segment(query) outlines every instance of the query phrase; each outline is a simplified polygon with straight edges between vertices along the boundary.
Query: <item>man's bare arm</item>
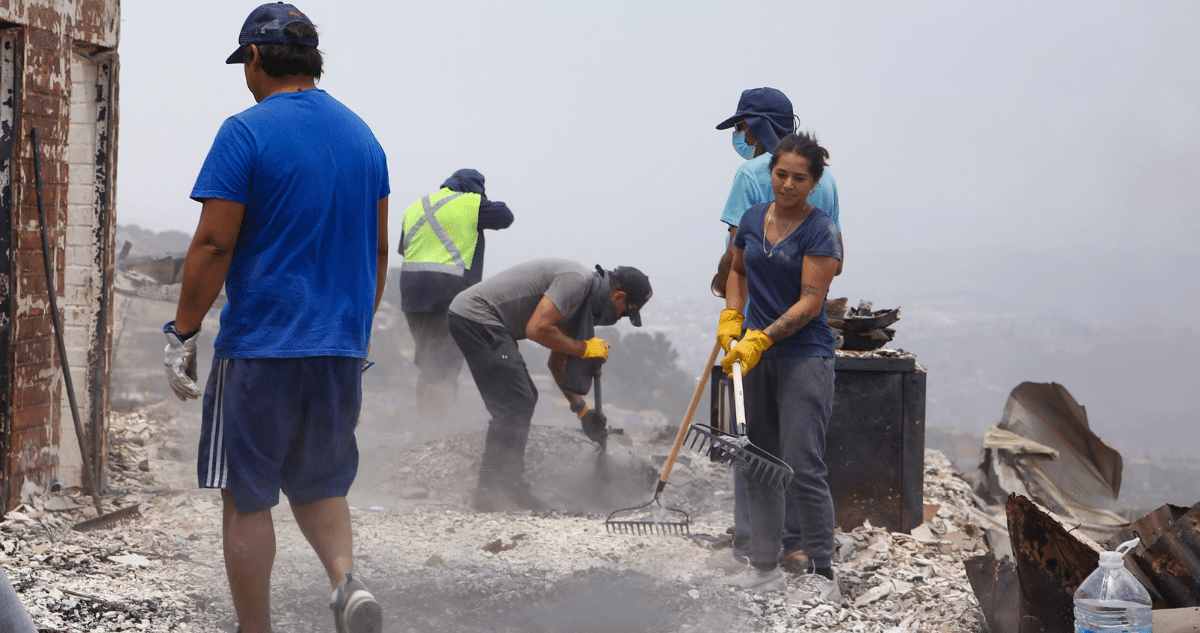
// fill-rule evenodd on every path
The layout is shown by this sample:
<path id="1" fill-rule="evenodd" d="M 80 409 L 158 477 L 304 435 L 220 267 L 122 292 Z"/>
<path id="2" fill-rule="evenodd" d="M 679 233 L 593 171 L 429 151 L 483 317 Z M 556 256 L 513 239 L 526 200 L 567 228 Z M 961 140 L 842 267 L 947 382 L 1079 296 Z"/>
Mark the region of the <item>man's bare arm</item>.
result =
<path id="1" fill-rule="evenodd" d="M 548 362 L 548 367 L 555 381 L 556 385 L 560 385 L 560 389 L 572 407 L 577 407 L 581 404 L 585 403 L 582 396 L 561 387 L 561 383 L 565 377 L 567 356 L 566 354 L 552 350 Z"/>
<path id="2" fill-rule="evenodd" d="M 204 201 L 199 223 L 185 259 L 181 292 L 174 325 L 179 332 L 188 333 L 198 330 L 205 316 L 220 293 L 233 258 L 234 251 L 240 231 L 245 209 L 243 204 L 216 198 L 210 198 Z"/>
<path id="3" fill-rule="evenodd" d="M 730 276 L 730 268 L 733 264 L 733 237 L 738 235 L 738 227 L 730 227 L 730 241 L 725 243 L 725 253 L 721 253 L 721 259 L 716 266 L 716 277 L 713 278 L 713 294 L 720 290 L 720 296 L 724 297 L 727 292 L 726 285 Z"/>
<path id="4" fill-rule="evenodd" d="M 558 327 L 558 323 L 562 321 L 563 316 L 559 310 L 549 298 L 542 297 L 528 323 L 526 329 L 526 337 L 531 340 L 555 352 L 582 357 L 586 349 L 586 343 L 564 334 Z"/>
<path id="5" fill-rule="evenodd" d="M 567 355 L 582 356 L 586 348 L 586 343 L 567 336 L 556 326 L 564 317 L 550 299 L 543 296 L 526 326 L 526 337 L 551 350 L 548 367 L 556 383 L 571 405 L 576 406 L 583 401 L 580 395 L 562 388 L 561 383 L 565 376 Z"/>
<path id="6" fill-rule="evenodd" d="M 388 235 L 388 197 L 378 200 L 377 274 L 377 283 L 374 307 L 376 311 L 384 295 L 386 287 L 386 279 L 388 267 L 389 250 Z"/>
<path id="7" fill-rule="evenodd" d="M 748 296 L 747 291 L 746 274 L 744 262 L 744 249 L 733 247 L 732 252 L 732 259 L 726 289 L 726 308 L 741 311 L 743 310 Z"/>

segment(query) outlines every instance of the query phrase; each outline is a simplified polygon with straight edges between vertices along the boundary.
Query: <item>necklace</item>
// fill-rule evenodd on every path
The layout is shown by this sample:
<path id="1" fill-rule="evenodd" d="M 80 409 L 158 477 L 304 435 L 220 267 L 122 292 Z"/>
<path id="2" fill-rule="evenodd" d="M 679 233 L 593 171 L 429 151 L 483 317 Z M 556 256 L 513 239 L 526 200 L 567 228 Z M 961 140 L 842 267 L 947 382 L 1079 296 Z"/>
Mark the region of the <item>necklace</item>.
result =
<path id="1" fill-rule="evenodd" d="M 767 244 L 767 236 L 766 238 L 767 229 L 775 216 L 775 206 L 773 202 L 764 229 L 762 249 L 767 253 L 768 259 L 772 256 L 775 250 L 787 235 L 792 225 L 798 216 L 793 217 L 780 235 L 780 237 L 772 247 L 768 249 Z"/>

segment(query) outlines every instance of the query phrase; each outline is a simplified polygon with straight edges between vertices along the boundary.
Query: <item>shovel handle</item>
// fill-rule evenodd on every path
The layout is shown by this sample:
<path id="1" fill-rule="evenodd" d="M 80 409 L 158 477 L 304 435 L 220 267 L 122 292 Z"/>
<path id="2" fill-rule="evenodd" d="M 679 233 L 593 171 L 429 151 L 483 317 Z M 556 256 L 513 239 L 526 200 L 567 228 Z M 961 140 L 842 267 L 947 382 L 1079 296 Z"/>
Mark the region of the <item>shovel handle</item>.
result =
<path id="1" fill-rule="evenodd" d="M 656 493 L 661 492 L 668 479 L 691 422 L 692 417 L 697 408 L 711 374 L 712 368 L 721 349 L 720 343 L 716 342 L 704 367 L 703 372 L 680 427 L 671 452 L 662 472 Z"/>
<path id="2" fill-rule="evenodd" d="M 735 417 L 737 428 L 737 435 L 744 436 L 746 433 L 742 366 L 740 361 L 734 361 L 732 364 L 732 374 L 734 386 L 734 395 Z"/>

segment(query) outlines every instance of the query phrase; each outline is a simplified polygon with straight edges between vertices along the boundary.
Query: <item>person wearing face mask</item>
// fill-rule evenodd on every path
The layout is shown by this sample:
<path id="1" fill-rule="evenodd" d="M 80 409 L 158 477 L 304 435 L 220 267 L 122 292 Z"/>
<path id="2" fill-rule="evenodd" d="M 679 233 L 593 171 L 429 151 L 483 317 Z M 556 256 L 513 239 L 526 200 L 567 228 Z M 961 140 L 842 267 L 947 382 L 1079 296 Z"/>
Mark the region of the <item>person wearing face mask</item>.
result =
<path id="1" fill-rule="evenodd" d="M 737 171 L 720 220 L 729 226 L 729 239 L 710 288 L 715 296 L 724 298 L 734 251 L 733 245 L 743 214 L 753 206 L 774 201 L 769 163 L 780 139 L 795 131 L 796 121 L 791 102 L 783 92 L 772 87 L 743 90 L 735 113 L 715 126 L 718 131 L 733 128 L 732 141 L 734 150 L 746 160 Z M 744 568 L 749 556 L 749 512 L 741 476 L 734 476 L 734 535 L 731 553 L 718 552 L 709 564 L 732 574 Z M 792 569 L 808 561 L 801 547 L 800 521 L 796 509 L 790 498 L 785 498 L 786 510 L 783 563 Z M 830 170 L 826 169 L 808 199 L 808 203 L 825 211 L 833 221 L 838 231 L 839 251 L 842 245 L 836 183 Z M 724 350 L 729 350 L 728 340 L 740 338 L 744 306 L 722 311 L 721 326 L 732 334 L 723 341 Z M 842 271 L 840 258 L 836 274 Z"/>
<path id="2" fill-rule="evenodd" d="M 588 387 L 571 383 L 570 376 L 579 374 L 567 366 L 583 359 L 608 359 L 609 343 L 594 336 L 594 327 L 614 324 L 625 315 L 634 326 L 641 327 L 640 310 L 653 294 L 648 277 L 636 268 L 620 266 L 612 270 L 592 269 L 570 260 L 546 258 L 519 264 L 459 293 L 451 303 L 447 315 L 449 331 L 462 353 L 490 416 L 476 488 L 470 502 L 474 509 L 485 512 L 515 509 L 545 509 L 523 478 L 525 447 L 538 394 L 516 343 L 525 337 L 551 350 L 548 367 L 589 438 L 599 442 L 608 436 L 605 417 L 588 408 L 582 394 Z"/>
<path id="3" fill-rule="evenodd" d="M 735 114 L 717 125 L 715 129 L 722 130 L 733 128 L 732 143 L 735 150 L 745 161 L 736 172 L 732 186 L 720 219 L 729 227 L 729 241 L 711 285 L 713 293 L 719 297 L 725 297 L 725 285 L 732 256 L 732 242 L 743 214 L 753 205 L 773 201 L 768 163 L 779 139 L 796 130 L 796 120 L 791 102 L 783 92 L 773 88 L 764 87 L 743 90 Z M 831 217 L 840 232 L 839 208 L 836 183 L 831 173 L 827 170 L 808 202 L 825 210 Z M 842 271 L 839 263 L 838 274 Z"/>

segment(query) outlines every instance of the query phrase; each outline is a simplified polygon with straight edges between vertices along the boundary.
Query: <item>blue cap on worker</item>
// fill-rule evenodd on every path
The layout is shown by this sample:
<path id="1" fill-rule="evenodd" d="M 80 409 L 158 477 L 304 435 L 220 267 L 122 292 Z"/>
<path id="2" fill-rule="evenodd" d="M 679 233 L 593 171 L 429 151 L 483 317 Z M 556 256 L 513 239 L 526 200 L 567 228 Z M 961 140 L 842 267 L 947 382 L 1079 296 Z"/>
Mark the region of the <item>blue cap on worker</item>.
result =
<path id="1" fill-rule="evenodd" d="M 764 87 L 744 90 L 741 94 L 735 114 L 717 125 L 716 129 L 723 130 L 734 126 L 739 120 L 744 119 L 754 136 L 763 146 L 767 152 L 772 152 L 780 139 L 795 131 L 795 119 L 792 104 L 784 93 L 774 88 Z"/>
<path id="2" fill-rule="evenodd" d="M 243 63 L 242 47 L 251 44 L 288 44 L 297 43 L 303 45 L 317 47 L 318 37 L 305 38 L 296 43 L 283 32 L 285 28 L 292 23 L 301 22 L 313 27 L 312 22 L 294 5 L 281 2 L 262 4 L 252 11 L 244 23 L 238 39 L 239 47 L 226 60 L 227 65 Z"/>

